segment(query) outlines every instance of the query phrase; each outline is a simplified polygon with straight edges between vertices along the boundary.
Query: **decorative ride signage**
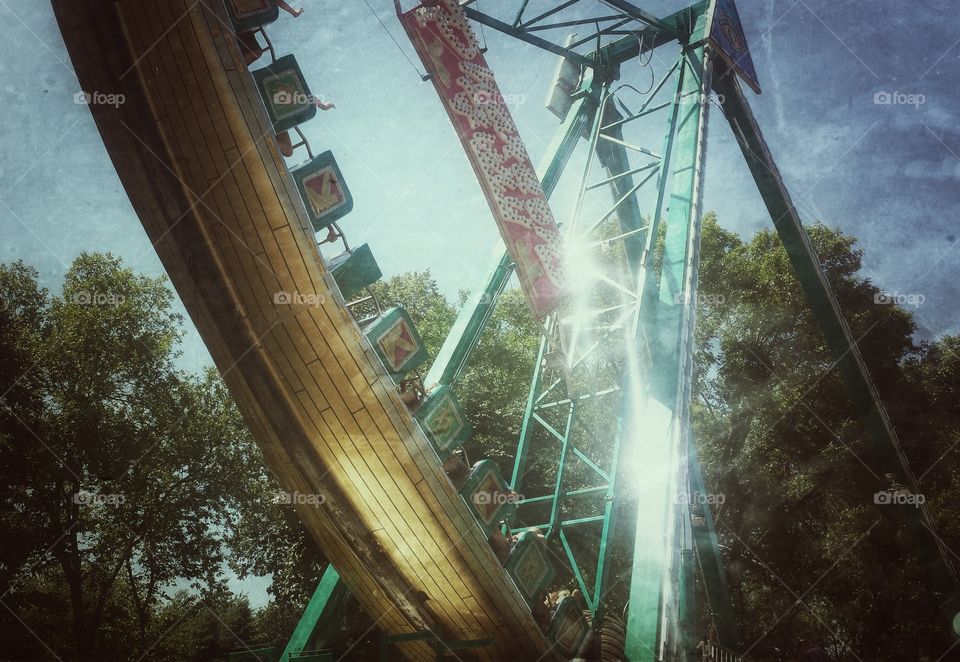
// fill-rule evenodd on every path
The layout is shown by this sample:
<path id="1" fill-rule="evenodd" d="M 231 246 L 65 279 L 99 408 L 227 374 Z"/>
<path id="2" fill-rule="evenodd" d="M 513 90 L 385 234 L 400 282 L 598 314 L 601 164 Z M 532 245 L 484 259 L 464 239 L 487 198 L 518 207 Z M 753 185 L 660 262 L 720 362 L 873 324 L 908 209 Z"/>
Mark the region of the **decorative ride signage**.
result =
<path id="1" fill-rule="evenodd" d="M 519 279 L 529 305 L 537 318 L 542 318 L 558 304 L 564 293 L 560 235 L 541 185 L 502 95 L 482 55 L 476 38 L 457 0 L 440 0 L 426 3 L 404 14 L 395 0 L 400 20 L 426 68 L 455 128 L 477 176 L 510 255 L 514 261 Z"/>

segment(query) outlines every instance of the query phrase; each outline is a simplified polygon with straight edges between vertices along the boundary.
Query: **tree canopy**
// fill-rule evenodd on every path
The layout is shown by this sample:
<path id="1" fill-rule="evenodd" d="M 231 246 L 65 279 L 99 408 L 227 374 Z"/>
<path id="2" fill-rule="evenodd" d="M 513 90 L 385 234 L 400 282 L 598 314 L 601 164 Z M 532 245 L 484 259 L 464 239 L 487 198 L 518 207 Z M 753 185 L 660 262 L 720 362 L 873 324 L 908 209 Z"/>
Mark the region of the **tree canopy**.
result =
<path id="1" fill-rule="evenodd" d="M 948 648 L 938 597 L 930 590 L 916 540 L 906 535 L 901 518 L 864 497 L 887 486 L 879 472 L 862 461 L 865 433 L 775 232 L 766 229 L 745 242 L 708 216 L 704 225 L 697 336 L 697 381 L 693 420 L 701 460 L 711 489 L 727 497 L 717 519 L 744 641 L 755 659 L 781 659 L 814 642 L 839 659 L 938 659 Z M 958 439 L 954 401 L 948 404 L 943 395 L 959 375 L 943 362 L 957 344 L 956 337 L 925 343 L 915 341 L 913 314 L 887 302 L 878 287 L 860 274 L 862 255 L 851 236 L 817 224 L 807 230 L 904 445 L 905 450 L 948 544 L 956 546 L 957 521 L 947 504 L 956 496 L 956 455 L 949 452 Z"/>
<path id="2" fill-rule="evenodd" d="M 236 525 L 238 506 L 254 497 L 252 490 L 264 474 L 255 446 L 219 376 L 213 371 L 191 374 L 174 368 L 183 320 L 171 311 L 173 296 L 163 279 L 138 276 L 110 255 L 81 254 L 67 272 L 62 294 L 56 297 L 37 285 L 37 273 L 20 262 L 0 267 L 0 341 L 3 405 L 0 415 L 0 469 L 3 475 L 5 541 L 2 554 L 5 652 L 12 655 L 51 654 L 85 660 L 145 653 L 157 637 L 157 611 L 176 582 L 191 584 L 202 594 L 218 588 L 227 551 L 225 533 Z M 25 608 L 37 616 L 43 613 L 38 602 L 55 611 L 21 628 L 17 613 Z"/>
<path id="3" fill-rule="evenodd" d="M 276 503 L 277 488 L 220 376 L 213 371 L 186 371 L 176 363 L 185 322 L 173 312 L 173 295 L 164 279 L 137 275 L 111 255 L 81 254 L 69 269 L 59 295 L 40 288 L 36 271 L 21 262 L 0 266 L 0 519 L 6 532 L 0 562 L 0 651 L 12 659 L 216 659 L 251 642 L 285 643 L 326 564 L 290 507 Z M 837 660 L 937 660 L 951 643 L 943 638 L 941 598 L 929 585 L 923 555 L 895 512 L 868 498 L 886 479 L 862 459 L 866 438 L 776 233 L 762 230 L 747 240 L 722 228 L 712 214 L 704 218 L 692 420 L 699 458 L 710 491 L 725 495 L 715 515 L 738 622 L 749 659 L 781 661 L 816 643 Z M 951 507 L 960 495 L 956 448 L 960 441 L 960 337 L 918 341 L 914 313 L 889 302 L 861 272 L 862 256 L 853 237 L 817 224 L 808 231 L 890 414 L 948 548 L 960 550 L 960 524 Z M 465 448 L 472 461 L 488 456 L 510 471 L 540 334 L 518 290 L 508 290 L 499 302 L 457 390 L 476 433 Z M 382 304 L 406 307 L 434 358 L 467 295 L 450 302 L 428 271 L 401 274 L 373 286 Z M 270 604 L 257 609 L 227 587 L 228 572 L 269 577 Z M 344 639 L 359 635 L 355 617 L 346 615 Z M 551 481 L 545 468 L 529 478 L 532 485 Z M 629 571 L 626 555 L 617 555 L 623 573 Z"/>

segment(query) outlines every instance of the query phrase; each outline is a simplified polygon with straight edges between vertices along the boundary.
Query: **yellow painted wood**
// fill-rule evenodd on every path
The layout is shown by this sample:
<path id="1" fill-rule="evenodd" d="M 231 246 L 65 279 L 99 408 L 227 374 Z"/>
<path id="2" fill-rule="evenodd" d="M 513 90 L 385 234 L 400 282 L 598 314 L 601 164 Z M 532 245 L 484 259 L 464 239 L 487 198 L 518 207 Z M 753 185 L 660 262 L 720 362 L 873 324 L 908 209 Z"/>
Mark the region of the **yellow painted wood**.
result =
<path id="1" fill-rule="evenodd" d="M 429 627 L 451 639 L 495 638 L 495 644 L 476 652 L 476 659 L 537 659 L 549 648 L 518 591 L 499 565 L 469 511 L 443 473 L 434 452 L 395 393 L 395 387 L 346 310 L 322 264 L 311 227 L 276 146 L 266 114 L 232 36 L 221 0 L 53 0 L 56 16 L 84 90 L 124 94 L 126 102 L 118 108 L 91 106 L 94 118 L 130 198 L 171 279 L 259 443 L 266 463 L 286 490 L 325 496 L 322 507 L 297 505 L 298 514 L 359 601 L 386 633 L 401 634 Z M 279 290 L 317 298 L 315 306 L 276 304 L 273 297 Z M 408 642 L 400 650 L 411 659 L 432 659 L 433 654 L 424 643 Z"/>

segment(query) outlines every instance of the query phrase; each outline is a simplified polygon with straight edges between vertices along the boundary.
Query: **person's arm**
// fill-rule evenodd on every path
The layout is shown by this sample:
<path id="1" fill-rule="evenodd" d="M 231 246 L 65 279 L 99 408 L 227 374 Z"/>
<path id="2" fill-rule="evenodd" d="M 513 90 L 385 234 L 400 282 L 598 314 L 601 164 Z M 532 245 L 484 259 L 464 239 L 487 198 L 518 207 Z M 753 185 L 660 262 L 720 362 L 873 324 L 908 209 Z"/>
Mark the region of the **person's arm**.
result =
<path id="1" fill-rule="evenodd" d="M 295 9 L 291 7 L 288 3 L 283 0 L 277 0 L 277 3 L 280 9 L 282 9 L 294 17 L 299 17 L 303 13 L 304 9 L 302 8 Z"/>

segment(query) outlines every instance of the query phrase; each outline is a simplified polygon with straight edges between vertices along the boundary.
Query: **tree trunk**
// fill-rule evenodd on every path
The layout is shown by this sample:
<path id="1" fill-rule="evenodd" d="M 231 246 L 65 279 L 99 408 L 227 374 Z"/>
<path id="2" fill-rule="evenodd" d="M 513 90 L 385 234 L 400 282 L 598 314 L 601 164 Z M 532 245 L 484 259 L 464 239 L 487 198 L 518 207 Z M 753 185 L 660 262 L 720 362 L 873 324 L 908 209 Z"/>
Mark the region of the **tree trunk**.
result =
<path id="1" fill-rule="evenodd" d="M 93 662 L 92 638 L 86 623 L 81 562 L 79 555 L 77 534 L 74 525 L 58 546 L 56 554 L 69 589 L 72 618 L 72 628 L 78 660 L 85 662 Z"/>

